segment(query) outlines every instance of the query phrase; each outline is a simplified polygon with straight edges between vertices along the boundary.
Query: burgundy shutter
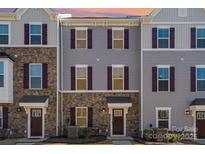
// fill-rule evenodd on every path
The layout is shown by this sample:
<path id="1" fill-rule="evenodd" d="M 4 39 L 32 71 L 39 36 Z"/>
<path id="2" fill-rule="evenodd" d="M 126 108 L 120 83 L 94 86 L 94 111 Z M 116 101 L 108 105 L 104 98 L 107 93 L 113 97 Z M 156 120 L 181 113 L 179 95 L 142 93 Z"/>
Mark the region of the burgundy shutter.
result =
<path id="1" fill-rule="evenodd" d="M 191 48 L 196 48 L 196 29 L 197 28 L 193 27 L 191 29 Z"/>
<path id="2" fill-rule="evenodd" d="M 173 92 L 175 91 L 175 67 L 170 67 L 170 91 Z"/>
<path id="3" fill-rule="evenodd" d="M 92 49 L 92 29 L 88 29 L 88 49 Z"/>
<path id="4" fill-rule="evenodd" d="M 76 124 L 76 122 L 74 121 L 76 121 L 75 108 L 76 107 L 71 107 L 70 110 L 70 124 L 71 126 L 75 126 Z"/>
<path id="5" fill-rule="evenodd" d="M 112 29 L 108 29 L 107 32 L 107 47 L 108 49 L 112 49 Z"/>
<path id="6" fill-rule="evenodd" d="M 88 107 L 88 127 L 92 127 L 93 125 L 93 108 L 92 107 Z"/>
<path id="7" fill-rule="evenodd" d="M 42 24 L 42 43 L 43 45 L 47 45 L 47 40 L 48 36 L 46 35 L 48 35 L 47 30 L 47 24 Z"/>
<path id="8" fill-rule="evenodd" d="M 28 89 L 29 87 L 29 64 L 24 64 L 24 89 Z"/>
<path id="9" fill-rule="evenodd" d="M 75 74 L 75 66 L 72 66 L 71 69 L 71 90 L 75 90 L 75 79 L 76 81 L 75 77 L 76 79 Z"/>
<path id="10" fill-rule="evenodd" d="M 90 65 L 88 68 L 88 90 L 92 90 L 92 67 Z"/>
<path id="11" fill-rule="evenodd" d="M 130 67 L 126 66 L 124 68 L 124 90 L 129 90 L 129 68 Z"/>
<path id="12" fill-rule="evenodd" d="M 152 67 L 152 91 L 155 92 L 157 91 L 157 67 Z"/>
<path id="13" fill-rule="evenodd" d="M 190 80 L 191 78 L 191 92 L 195 92 L 196 90 L 196 68 L 195 67 L 191 67 Z"/>
<path id="14" fill-rule="evenodd" d="M 24 24 L 24 44 L 27 45 L 29 44 L 29 24 Z"/>
<path id="15" fill-rule="evenodd" d="M 8 107 L 3 107 L 3 128 L 8 128 Z"/>
<path id="16" fill-rule="evenodd" d="M 171 27 L 173 28 L 170 28 L 170 48 L 175 48 L 175 28 Z"/>
<path id="17" fill-rule="evenodd" d="M 71 49 L 75 49 L 75 29 L 71 29 L 71 40 L 70 45 L 71 43 Z"/>
<path id="18" fill-rule="evenodd" d="M 129 49 L 129 29 L 124 29 L 124 47 L 125 49 Z"/>
<path id="19" fill-rule="evenodd" d="M 152 28 L 152 48 L 157 48 L 157 28 Z"/>
<path id="20" fill-rule="evenodd" d="M 107 69 L 107 82 L 108 90 L 112 90 L 112 66 L 108 66 Z"/>
<path id="21" fill-rule="evenodd" d="M 48 65 L 44 63 L 43 65 L 42 63 L 43 77 L 42 76 L 43 79 L 43 88 L 48 88 Z"/>

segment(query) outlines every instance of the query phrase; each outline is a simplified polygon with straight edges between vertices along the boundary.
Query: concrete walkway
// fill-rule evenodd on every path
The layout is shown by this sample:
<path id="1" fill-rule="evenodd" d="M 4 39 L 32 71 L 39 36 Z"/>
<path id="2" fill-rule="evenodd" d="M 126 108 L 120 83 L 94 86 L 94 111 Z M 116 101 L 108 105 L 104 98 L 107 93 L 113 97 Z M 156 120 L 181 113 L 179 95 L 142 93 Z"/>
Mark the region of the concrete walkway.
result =
<path id="1" fill-rule="evenodd" d="M 121 137 L 108 137 L 109 140 L 111 140 L 113 145 L 133 145 L 132 140 L 133 142 L 133 138 L 129 136 L 125 136 Z"/>

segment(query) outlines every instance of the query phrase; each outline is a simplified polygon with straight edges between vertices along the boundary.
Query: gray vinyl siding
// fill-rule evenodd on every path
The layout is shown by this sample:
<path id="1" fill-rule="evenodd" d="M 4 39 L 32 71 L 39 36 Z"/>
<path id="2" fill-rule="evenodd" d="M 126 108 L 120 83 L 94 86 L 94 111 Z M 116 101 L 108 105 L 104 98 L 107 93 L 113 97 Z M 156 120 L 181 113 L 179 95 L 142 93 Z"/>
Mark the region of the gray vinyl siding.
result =
<path id="1" fill-rule="evenodd" d="M 11 33 L 10 31 L 11 37 L 11 45 L 24 45 L 24 25 L 25 23 L 36 22 L 41 22 L 42 24 L 44 23 L 48 25 L 48 45 L 57 45 L 57 23 L 56 21 L 52 21 L 50 20 L 50 16 L 42 9 L 29 9 L 22 15 L 21 20 L 11 21 Z"/>
<path id="2" fill-rule="evenodd" d="M 149 128 L 149 124 L 153 124 L 153 127 L 155 127 L 156 119 L 156 114 L 155 107 L 171 107 L 171 122 L 172 126 L 176 126 L 180 127 L 185 126 L 193 126 L 193 117 L 190 115 L 185 115 L 184 112 L 186 108 L 188 108 L 190 103 L 196 98 L 204 98 L 205 92 L 190 92 L 190 67 L 197 65 L 204 65 L 205 63 L 204 59 L 205 59 L 205 51 L 176 51 L 172 52 L 162 51 L 144 51 L 143 56 L 143 87 L 144 87 L 143 94 L 144 92 L 143 100 L 143 104 L 144 128 Z M 173 65 L 175 68 L 175 92 L 152 92 L 152 67 L 157 65 Z M 181 58 L 184 58 L 184 61 L 181 61 Z"/>
<path id="3" fill-rule="evenodd" d="M 107 90 L 107 66 L 114 64 L 122 64 L 129 67 L 129 90 L 139 90 L 140 86 L 140 27 L 126 27 L 129 28 L 129 49 L 121 50 L 107 49 L 107 29 L 113 27 L 90 27 L 93 31 L 93 49 L 70 49 L 70 29 L 74 28 L 76 27 L 65 27 L 64 25 L 63 30 L 63 84 L 63 90 L 70 90 L 70 67 L 79 64 L 85 64 L 93 67 L 93 90 Z M 96 60 L 99 59 L 99 61 Z"/>
<path id="4" fill-rule="evenodd" d="M 187 11 L 187 17 L 178 17 L 178 9 L 176 8 L 165 8 L 161 9 L 160 13 L 159 13 L 154 17 L 153 22 L 204 22 L 205 20 L 205 13 L 203 8 L 188 8 Z"/>

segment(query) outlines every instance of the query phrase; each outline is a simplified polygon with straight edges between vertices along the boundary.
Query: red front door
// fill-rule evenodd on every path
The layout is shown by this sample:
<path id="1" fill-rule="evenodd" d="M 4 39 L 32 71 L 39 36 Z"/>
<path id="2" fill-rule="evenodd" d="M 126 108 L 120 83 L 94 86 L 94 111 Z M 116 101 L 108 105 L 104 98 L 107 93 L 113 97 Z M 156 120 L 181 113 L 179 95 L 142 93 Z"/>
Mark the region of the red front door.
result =
<path id="1" fill-rule="evenodd" d="M 124 114 L 123 109 L 113 109 L 113 125 L 112 123 L 113 127 L 113 135 L 123 135 L 124 133 L 124 116 L 123 116 Z"/>
<path id="2" fill-rule="evenodd" d="M 205 111 L 199 111 L 197 112 L 196 113 L 196 125 L 197 131 L 196 129 L 197 133 L 197 138 L 205 138 Z"/>
<path id="3" fill-rule="evenodd" d="M 37 136 L 41 137 L 42 135 L 42 109 L 31 109 L 31 137 L 39 137 Z"/>

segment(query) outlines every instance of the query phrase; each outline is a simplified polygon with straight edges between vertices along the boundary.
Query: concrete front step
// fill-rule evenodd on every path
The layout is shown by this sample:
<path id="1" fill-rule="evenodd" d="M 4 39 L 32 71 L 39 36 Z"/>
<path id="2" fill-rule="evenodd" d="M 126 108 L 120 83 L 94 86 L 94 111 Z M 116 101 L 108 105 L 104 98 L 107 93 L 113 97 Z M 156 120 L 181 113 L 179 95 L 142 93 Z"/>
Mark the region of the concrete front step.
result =
<path id="1" fill-rule="evenodd" d="M 111 136 L 113 137 L 109 136 L 108 135 L 107 139 L 115 141 L 133 141 L 134 139 L 132 137 L 128 136 Z"/>

